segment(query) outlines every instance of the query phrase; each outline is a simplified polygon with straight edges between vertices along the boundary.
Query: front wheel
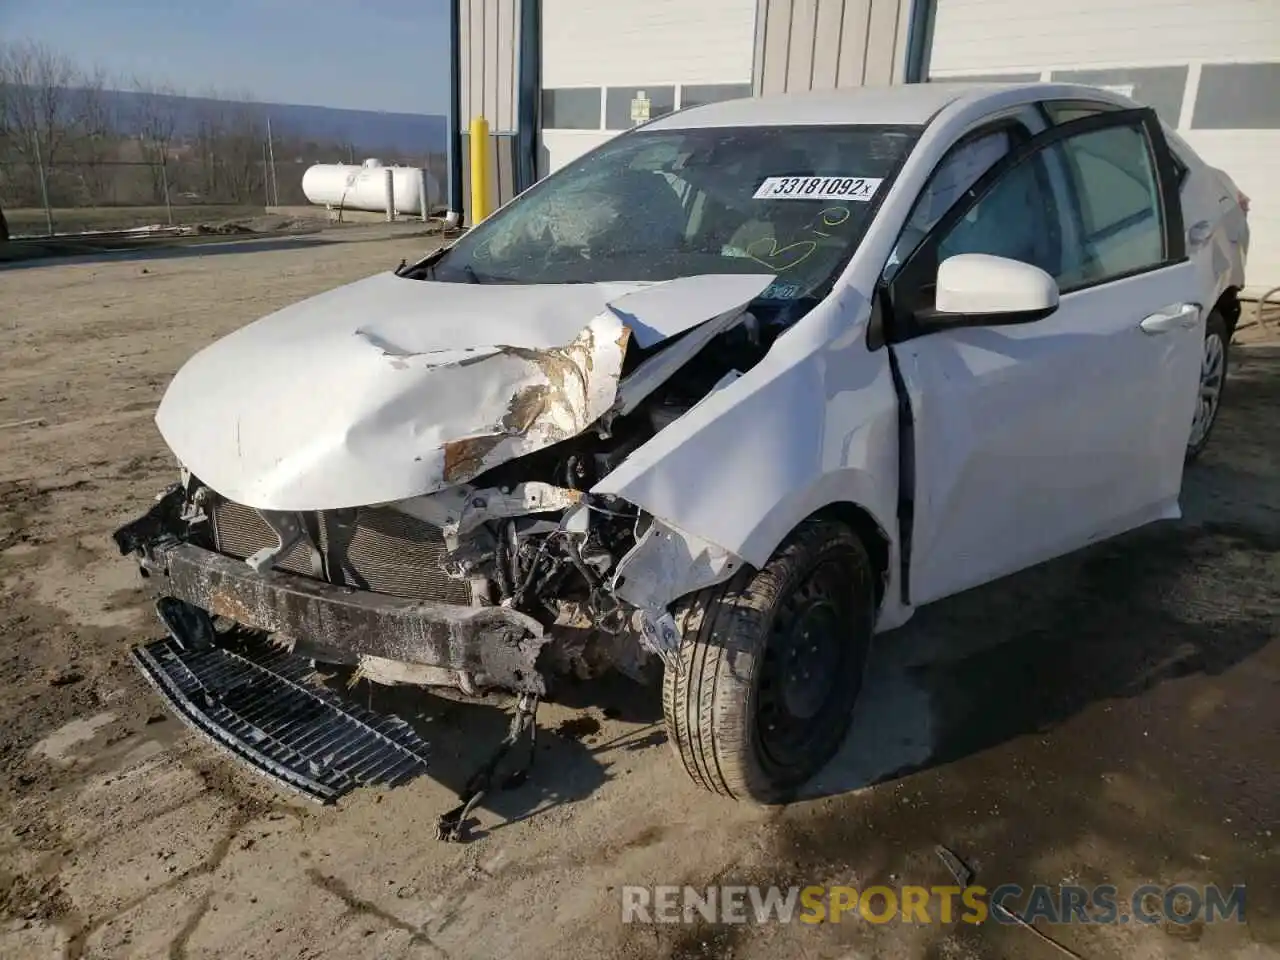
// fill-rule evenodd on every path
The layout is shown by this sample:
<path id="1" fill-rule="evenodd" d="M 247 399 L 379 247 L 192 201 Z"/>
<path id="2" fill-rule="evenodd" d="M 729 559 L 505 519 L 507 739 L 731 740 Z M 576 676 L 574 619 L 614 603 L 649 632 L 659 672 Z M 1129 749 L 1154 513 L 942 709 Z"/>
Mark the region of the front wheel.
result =
<path id="1" fill-rule="evenodd" d="M 1186 461 L 1190 463 L 1198 457 L 1207 445 L 1219 411 L 1227 377 L 1228 350 L 1230 335 L 1222 315 L 1215 309 L 1207 319 L 1201 366 L 1197 405 L 1186 452 Z"/>
<path id="2" fill-rule="evenodd" d="M 675 613 L 683 638 L 679 655 L 683 670 L 666 669 L 663 687 L 664 714 L 670 739 L 690 778 L 703 788 L 724 795 L 766 803 L 785 802 L 832 758 L 842 742 L 862 684 L 875 618 L 875 571 L 861 540 L 842 523 L 809 520 L 796 530 L 760 571 L 743 570 L 731 580 L 686 598 Z"/>

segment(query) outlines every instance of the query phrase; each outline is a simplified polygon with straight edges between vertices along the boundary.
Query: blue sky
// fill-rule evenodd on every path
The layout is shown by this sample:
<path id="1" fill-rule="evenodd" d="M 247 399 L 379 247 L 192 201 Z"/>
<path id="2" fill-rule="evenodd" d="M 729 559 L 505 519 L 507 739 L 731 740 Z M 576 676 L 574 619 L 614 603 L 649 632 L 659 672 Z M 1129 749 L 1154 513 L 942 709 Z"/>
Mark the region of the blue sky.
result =
<path id="1" fill-rule="evenodd" d="M 261 101 L 402 112 L 444 114 L 448 88 L 448 0 L 93 0 L 0 0 L 0 40 L 39 40 L 68 55 L 82 66 L 101 65 L 126 89 L 132 76 L 168 83 L 188 94 L 199 95 L 215 89 L 227 96 L 248 92 Z"/>

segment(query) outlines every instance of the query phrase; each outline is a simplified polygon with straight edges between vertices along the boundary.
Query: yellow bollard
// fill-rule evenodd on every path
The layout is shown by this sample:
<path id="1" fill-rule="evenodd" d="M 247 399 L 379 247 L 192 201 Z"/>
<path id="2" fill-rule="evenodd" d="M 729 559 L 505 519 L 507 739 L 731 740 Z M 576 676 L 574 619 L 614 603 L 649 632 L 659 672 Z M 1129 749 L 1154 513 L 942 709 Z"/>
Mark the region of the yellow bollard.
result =
<path id="1" fill-rule="evenodd" d="M 479 224 L 489 215 L 490 180 L 489 157 L 489 125 L 484 117 L 478 116 L 471 121 L 469 134 L 470 160 L 470 189 L 471 197 L 470 222 L 472 226 Z"/>

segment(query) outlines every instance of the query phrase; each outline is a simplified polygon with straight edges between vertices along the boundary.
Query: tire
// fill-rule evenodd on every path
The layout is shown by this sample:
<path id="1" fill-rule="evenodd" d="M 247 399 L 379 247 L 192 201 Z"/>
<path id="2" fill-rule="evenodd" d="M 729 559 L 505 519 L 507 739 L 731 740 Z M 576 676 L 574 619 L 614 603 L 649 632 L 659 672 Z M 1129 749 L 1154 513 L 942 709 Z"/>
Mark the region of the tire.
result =
<path id="1" fill-rule="evenodd" d="M 1199 457 L 1207 445 L 1220 410 L 1227 379 L 1230 332 L 1222 315 L 1215 308 L 1207 319 L 1197 407 L 1185 456 L 1186 463 L 1191 463 Z M 1216 388 L 1216 394 L 1210 401 L 1205 392 L 1208 388 Z"/>
<path id="2" fill-rule="evenodd" d="M 802 523 L 761 570 L 744 569 L 729 581 L 687 597 L 677 606 L 676 619 L 683 637 L 679 655 L 682 671 L 666 670 L 663 683 L 664 714 L 670 740 L 689 777 L 702 788 L 729 797 L 767 803 L 785 802 L 830 760 L 843 742 L 862 683 L 875 620 L 875 571 L 863 543 L 850 529 L 834 521 L 819 520 Z M 790 674 L 779 668 L 790 663 Z"/>

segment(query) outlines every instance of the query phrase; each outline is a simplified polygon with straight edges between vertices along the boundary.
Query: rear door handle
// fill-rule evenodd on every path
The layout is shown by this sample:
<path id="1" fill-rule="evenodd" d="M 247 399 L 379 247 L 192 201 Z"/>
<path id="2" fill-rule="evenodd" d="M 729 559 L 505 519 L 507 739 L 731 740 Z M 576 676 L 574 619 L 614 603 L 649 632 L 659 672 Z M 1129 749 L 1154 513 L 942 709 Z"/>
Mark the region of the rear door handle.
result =
<path id="1" fill-rule="evenodd" d="M 1166 307 L 1144 318 L 1140 323 L 1141 330 L 1149 334 L 1158 334 L 1181 328 L 1193 328 L 1199 319 L 1200 307 L 1196 304 L 1185 303 Z"/>

